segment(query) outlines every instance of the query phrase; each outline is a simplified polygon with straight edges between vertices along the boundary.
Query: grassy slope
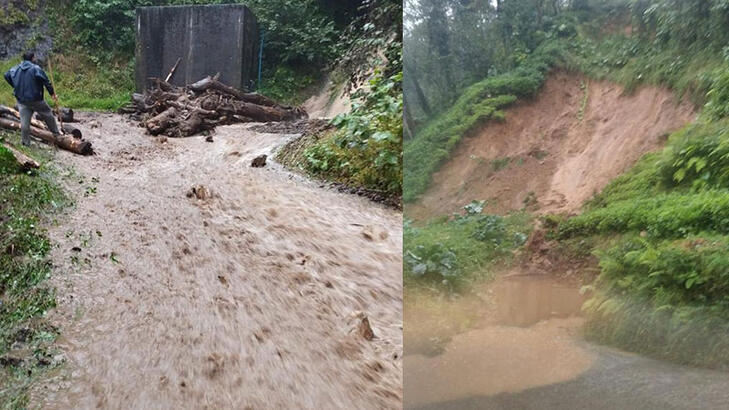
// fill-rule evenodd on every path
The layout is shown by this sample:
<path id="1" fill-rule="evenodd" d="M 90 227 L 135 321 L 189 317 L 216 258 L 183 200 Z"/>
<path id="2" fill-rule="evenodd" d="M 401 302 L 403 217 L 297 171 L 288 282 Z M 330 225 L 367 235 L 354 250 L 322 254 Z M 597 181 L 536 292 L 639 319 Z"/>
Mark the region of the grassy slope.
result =
<path id="1" fill-rule="evenodd" d="M 0 211 L 0 358 L 5 358 L 4 363 L 0 362 L 0 408 L 21 408 L 27 405 L 29 383 L 40 373 L 58 364 L 51 346 L 57 335 L 56 330 L 43 320 L 46 311 L 55 306 L 54 291 L 46 286 L 44 282 L 51 274 L 52 266 L 47 256 L 52 246 L 42 226 L 48 222 L 50 215 L 59 211 L 69 201 L 54 180 L 58 177 L 54 171 L 45 165 L 50 158 L 48 151 L 39 148 L 22 150 L 39 160 L 43 165 L 40 171 L 29 173 L 20 172 L 8 151 L 0 147 Z M 0 133 L 0 137 L 19 146 L 19 136 L 12 134 Z"/>

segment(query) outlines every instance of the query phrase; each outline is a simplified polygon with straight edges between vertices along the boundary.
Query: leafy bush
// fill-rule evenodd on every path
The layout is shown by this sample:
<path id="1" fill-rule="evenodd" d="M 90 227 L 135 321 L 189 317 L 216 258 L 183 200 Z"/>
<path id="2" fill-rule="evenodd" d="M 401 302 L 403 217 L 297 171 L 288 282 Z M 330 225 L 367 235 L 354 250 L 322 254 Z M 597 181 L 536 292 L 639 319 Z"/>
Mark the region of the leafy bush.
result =
<path id="1" fill-rule="evenodd" d="M 525 243 L 532 217 L 525 213 L 515 213 L 505 217 L 493 215 L 483 215 L 479 212 L 456 217 L 450 220 L 446 218 L 432 221 L 424 227 L 414 227 L 411 221 L 406 220 L 404 226 L 404 271 L 406 279 L 416 281 L 415 286 L 419 283 L 433 283 L 451 290 L 457 290 L 469 281 L 489 276 L 488 267 L 500 261 L 507 261 L 512 255 L 511 251 Z"/>
<path id="2" fill-rule="evenodd" d="M 503 217 L 496 215 L 485 215 L 484 217 L 480 218 L 477 223 L 478 224 L 473 233 L 473 237 L 478 240 L 484 242 L 490 242 L 497 246 L 503 242 L 506 236 L 506 225 Z"/>
<path id="3" fill-rule="evenodd" d="M 707 94 L 707 101 L 704 107 L 703 114 L 711 119 L 716 120 L 729 116 L 729 69 L 723 66 L 723 69 L 717 70 L 714 74 L 714 78 L 710 89 Z"/>
<path id="4" fill-rule="evenodd" d="M 564 238 L 581 235 L 645 231 L 651 236 L 664 238 L 682 237 L 705 230 L 729 234 L 729 190 L 710 190 L 696 194 L 686 194 L 679 192 L 666 193 L 647 198 L 629 199 L 611 203 L 604 207 L 587 212 L 563 222 L 559 228 L 559 237 Z"/>
<path id="5" fill-rule="evenodd" d="M 462 208 L 466 211 L 466 215 L 477 215 L 481 214 L 483 210 L 485 205 L 485 201 L 478 201 L 474 200 Z"/>
<path id="6" fill-rule="evenodd" d="M 70 20 L 74 27 L 77 41 L 98 53 L 108 54 L 109 49 L 124 55 L 131 56 L 134 52 L 135 31 L 134 30 L 135 8 L 139 6 L 151 5 L 149 1 L 139 0 L 79 0 L 74 2 L 71 11 Z"/>
<path id="7" fill-rule="evenodd" d="M 663 157 L 658 164 L 660 175 L 664 184 L 668 187 L 690 187 L 696 191 L 712 188 L 729 188 L 729 129 L 727 120 L 705 124 L 694 124 L 674 136 L 675 140 L 664 153 Z"/>
<path id="8" fill-rule="evenodd" d="M 262 75 L 263 80 L 261 85 L 256 91 L 284 104 L 297 105 L 303 103 L 305 96 L 300 92 L 315 83 L 318 73 L 304 70 L 296 70 L 283 64 L 274 70 Z"/>
<path id="9" fill-rule="evenodd" d="M 380 70 L 376 70 L 373 76 L 368 83 L 368 89 L 361 89 L 352 95 L 353 101 L 351 112 L 339 115 L 331 123 L 339 129 L 331 138 L 325 138 L 305 151 L 306 167 L 310 172 L 343 182 L 379 191 L 398 196 L 402 194 L 402 141 L 403 137 L 402 118 L 403 103 L 401 90 L 402 71 L 390 77 L 384 77 Z"/>
<path id="10" fill-rule="evenodd" d="M 729 275 L 726 270 L 729 265 L 729 240 L 724 236 L 708 236 L 702 235 L 676 241 L 654 241 L 638 237 L 628 237 L 612 248 L 600 254 L 602 272 L 597 282 L 598 293 L 584 305 L 589 319 L 586 327 L 588 336 L 633 350 L 690 364 L 716 367 L 729 365 L 729 324 L 725 319 L 729 311 Z"/>
<path id="11" fill-rule="evenodd" d="M 448 279 L 458 275 L 456 260 L 456 256 L 454 252 L 446 248 L 440 243 L 426 245 L 418 245 L 415 249 L 407 251 L 404 256 L 404 260 L 413 275 L 422 277 L 429 276 L 435 276 L 438 280 L 442 280 L 447 284 Z"/>

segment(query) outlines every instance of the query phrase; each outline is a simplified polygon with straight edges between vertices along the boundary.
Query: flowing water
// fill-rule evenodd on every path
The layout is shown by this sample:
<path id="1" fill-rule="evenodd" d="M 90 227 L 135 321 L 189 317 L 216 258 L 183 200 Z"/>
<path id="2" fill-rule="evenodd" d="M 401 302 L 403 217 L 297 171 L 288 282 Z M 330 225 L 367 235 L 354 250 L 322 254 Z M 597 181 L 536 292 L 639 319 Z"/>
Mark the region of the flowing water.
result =
<path id="1" fill-rule="evenodd" d="M 584 299 L 576 285 L 567 284 L 550 276 L 526 276 L 502 277 L 469 296 L 449 299 L 417 294 L 406 294 L 405 309 L 404 407 L 408 409 L 564 410 L 598 409 L 605 410 L 642 409 L 726 409 L 729 402 L 729 378 L 726 372 L 694 368 L 664 362 L 589 343 L 582 339 L 580 309 Z"/>
<path id="2" fill-rule="evenodd" d="M 549 277 L 519 276 L 500 279 L 485 288 L 480 295 L 454 301 L 443 301 L 448 307 L 427 306 L 421 313 L 419 301 L 413 301 L 414 311 L 410 311 L 410 301 L 406 301 L 405 338 L 406 342 L 405 361 L 405 407 L 415 407 L 426 404 L 444 402 L 466 397 L 512 392 L 568 380 L 586 370 L 593 361 L 593 356 L 576 342 L 575 336 L 582 321 L 579 314 L 584 298 L 577 287 L 563 284 Z M 458 330 L 442 326 L 448 319 L 440 322 L 432 316 L 444 311 L 452 320 L 470 323 L 466 327 Z M 465 315 L 471 320 L 462 320 Z"/>
<path id="3" fill-rule="evenodd" d="M 59 246 L 54 252 L 59 305 L 50 318 L 62 329 L 59 346 L 68 361 L 49 382 L 35 389 L 31 400 L 44 408 L 399 408 L 402 400 L 402 214 L 362 198 L 341 194 L 284 170 L 270 160 L 272 152 L 286 141 L 287 136 L 252 132 L 242 125 L 219 127 L 211 144 L 200 137 L 160 142 L 121 116 L 86 114 L 81 127 L 93 142 L 99 155 L 85 158 L 59 152 L 60 160 L 75 167 L 69 186 L 78 196 L 77 206 L 49 234 Z M 365 341 L 356 330 L 362 314 L 367 314 L 376 338 Z M 263 168 L 250 168 L 251 158 L 268 153 L 270 164 Z M 196 185 L 204 186 L 191 196 L 190 188 Z"/>

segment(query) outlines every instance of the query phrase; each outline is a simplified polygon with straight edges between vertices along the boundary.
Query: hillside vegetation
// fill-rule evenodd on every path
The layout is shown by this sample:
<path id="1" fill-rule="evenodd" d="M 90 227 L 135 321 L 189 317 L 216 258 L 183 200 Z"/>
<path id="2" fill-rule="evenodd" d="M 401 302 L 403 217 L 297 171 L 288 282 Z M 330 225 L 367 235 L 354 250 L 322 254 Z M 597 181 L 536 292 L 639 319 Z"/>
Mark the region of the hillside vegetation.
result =
<path id="1" fill-rule="evenodd" d="M 501 121 L 499 110 L 520 98 L 526 98 L 538 91 L 545 74 L 554 67 L 620 83 L 629 93 L 644 83 L 668 87 L 679 97 L 690 100 L 701 113 L 696 121 L 668 137 L 667 146 L 660 152 L 649 154 L 585 205 L 583 212 L 577 217 L 551 216 L 552 237 L 565 243 L 580 243 L 591 248 L 599 260 L 600 273 L 590 288 L 595 292 L 585 307 L 588 316 L 587 335 L 595 340 L 662 358 L 711 367 L 729 366 L 729 288 L 729 246 L 729 190 L 729 122 L 729 31 L 729 2 L 692 0 L 612 1 L 572 1 L 560 8 L 543 1 L 504 0 L 500 10 L 486 9 L 491 23 L 480 29 L 494 41 L 493 52 L 501 56 L 481 67 L 482 79 L 467 85 L 475 70 L 454 70 L 462 80 L 455 97 L 422 90 L 426 100 L 439 95 L 448 103 L 430 104 L 427 118 L 414 85 L 406 86 L 406 101 L 414 100 L 415 133 L 405 144 L 405 201 L 414 201 L 429 186 L 431 177 L 461 139 L 489 121 Z M 406 239 L 405 249 L 413 253 L 416 246 L 433 247 L 440 244 L 447 253 L 457 240 L 430 233 L 429 239 Z M 460 274 L 467 278 L 477 272 L 473 258 L 489 263 L 493 255 L 481 254 L 450 258 L 449 265 L 462 267 Z M 425 59 L 428 48 L 406 52 L 406 65 L 410 55 Z M 406 265 L 406 276 L 418 277 L 415 262 Z M 470 44 L 459 48 L 459 52 L 484 46 Z M 421 75 L 445 75 L 421 70 Z M 432 106 L 446 107 L 437 113 Z M 410 34 L 417 39 L 417 27 Z M 421 81 L 421 89 L 431 83 Z M 421 67 L 439 67 L 422 63 Z"/>

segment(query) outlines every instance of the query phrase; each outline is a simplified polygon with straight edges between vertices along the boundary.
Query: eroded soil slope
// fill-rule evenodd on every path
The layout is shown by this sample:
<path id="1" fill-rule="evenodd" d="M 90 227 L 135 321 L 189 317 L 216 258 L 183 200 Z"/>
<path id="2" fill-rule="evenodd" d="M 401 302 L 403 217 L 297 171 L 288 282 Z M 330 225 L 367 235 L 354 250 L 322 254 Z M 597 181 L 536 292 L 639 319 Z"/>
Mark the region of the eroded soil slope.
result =
<path id="1" fill-rule="evenodd" d="M 543 212 L 573 212 L 611 180 L 625 171 L 645 153 L 661 147 L 667 135 L 691 121 L 695 115 L 689 102 L 678 102 L 670 91 L 654 87 L 643 87 L 627 96 L 619 85 L 593 80 L 572 73 L 558 72 L 551 75 L 536 98 L 520 103 L 506 112 L 506 121 L 489 124 L 473 137 L 464 138 L 449 159 L 434 176 L 431 186 L 417 203 L 406 208 L 406 215 L 417 220 L 458 211 L 471 200 L 487 200 L 486 212 L 504 212 L 525 207 Z"/>
<path id="2" fill-rule="evenodd" d="M 50 234 L 59 246 L 54 252 L 59 305 L 51 317 L 61 330 L 60 347 L 68 361 L 53 379 L 35 390 L 33 400 L 44 408 L 239 408 L 400 408 L 402 395 L 402 214 L 358 197 L 337 193 L 290 173 L 271 161 L 271 153 L 290 136 L 254 132 L 241 125 L 219 127 L 211 143 L 200 137 L 161 142 L 118 115 L 87 115 L 83 127 L 99 154 L 90 158 L 59 152 L 59 159 L 76 167 L 70 182 L 79 199 L 76 207 Z M 376 338 L 368 341 L 357 332 L 359 311 L 368 316 Z M 269 164 L 263 168 L 250 168 L 251 159 L 260 154 L 269 154 Z M 193 196 L 186 195 L 194 185 L 203 185 Z"/>

